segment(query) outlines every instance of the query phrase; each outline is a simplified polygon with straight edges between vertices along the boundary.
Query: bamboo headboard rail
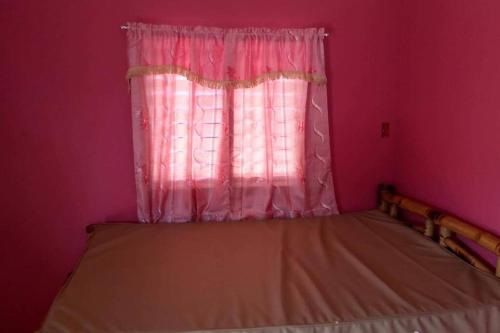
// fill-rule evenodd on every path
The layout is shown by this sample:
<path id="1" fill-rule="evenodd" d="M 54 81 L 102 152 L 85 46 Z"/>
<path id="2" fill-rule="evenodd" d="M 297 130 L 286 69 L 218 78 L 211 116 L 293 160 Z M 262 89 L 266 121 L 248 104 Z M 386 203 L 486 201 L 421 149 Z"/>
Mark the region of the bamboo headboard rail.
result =
<path id="1" fill-rule="evenodd" d="M 493 273 L 500 278 L 500 237 L 495 235 L 458 218 L 445 213 L 436 208 L 416 200 L 397 194 L 394 187 L 390 185 L 380 184 L 378 191 L 378 208 L 382 211 L 388 213 L 393 217 L 397 218 L 401 209 L 419 216 L 425 218 L 425 224 L 424 233 L 428 238 L 433 238 L 435 226 L 439 226 L 439 243 L 461 257 L 480 270 Z M 454 239 L 454 234 L 459 235 L 474 242 L 484 248 L 494 253 L 497 257 L 496 272 L 483 259 L 468 248 L 459 241 Z"/>
<path id="2" fill-rule="evenodd" d="M 435 221 L 438 225 L 458 234 L 473 241 L 481 246 L 486 249 L 492 251 L 495 255 L 500 256 L 500 238 L 479 228 L 467 223 L 464 221 L 454 217 L 447 215 L 442 215 Z"/>

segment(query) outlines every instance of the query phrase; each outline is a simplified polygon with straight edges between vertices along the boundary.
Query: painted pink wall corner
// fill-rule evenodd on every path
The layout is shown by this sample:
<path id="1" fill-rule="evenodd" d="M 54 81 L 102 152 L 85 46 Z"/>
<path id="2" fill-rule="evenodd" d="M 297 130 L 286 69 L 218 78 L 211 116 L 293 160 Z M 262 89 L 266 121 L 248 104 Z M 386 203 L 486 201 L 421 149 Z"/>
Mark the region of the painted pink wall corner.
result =
<path id="1" fill-rule="evenodd" d="M 500 25 L 497 17 L 500 12 L 500 2 L 493 0 L 478 1 L 456 0 L 421 0 L 405 2 L 407 12 L 401 28 L 406 38 L 401 51 L 406 62 L 401 66 L 399 107 L 395 115 L 395 128 L 397 166 L 395 170 L 395 184 L 400 192 L 422 199 L 500 235 Z M 491 263 L 496 260 L 491 254 L 481 251 Z"/>
<path id="2" fill-rule="evenodd" d="M 396 101 L 396 69 L 392 64 L 398 56 L 398 8 L 396 0 L 272 0 L 234 1 L 229 0 L 133 1 L 90 0 L 84 2 L 68 1 L 0 0 L 0 24 L 3 38 L 0 60 L 1 107 L 0 136 L 4 159 L 0 171 L 3 176 L 1 220 L 0 321 L 7 332 L 31 332 L 38 328 L 53 298 L 83 251 L 86 225 L 107 220 L 134 220 L 136 213 L 129 98 L 124 77 L 127 66 L 125 35 L 118 27 L 127 20 L 186 25 L 295 27 L 324 26 L 332 33 L 326 42 L 329 80 L 329 102 L 332 112 L 333 169 L 340 206 L 345 211 L 374 208 L 376 186 L 379 181 L 392 181 L 393 138 L 380 140 L 380 122 L 392 120 Z"/>

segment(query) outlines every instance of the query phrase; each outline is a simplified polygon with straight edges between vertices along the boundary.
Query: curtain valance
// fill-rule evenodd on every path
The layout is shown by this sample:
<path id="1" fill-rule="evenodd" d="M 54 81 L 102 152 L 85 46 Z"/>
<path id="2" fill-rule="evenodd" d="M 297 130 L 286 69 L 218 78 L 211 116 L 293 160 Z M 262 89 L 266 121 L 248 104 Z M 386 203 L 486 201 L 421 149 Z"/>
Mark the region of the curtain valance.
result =
<path id="1" fill-rule="evenodd" d="M 137 23 L 128 23 L 128 33 L 129 49 L 129 68 L 126 78 L 155 74 L 179 74 L 198 84 L 212 88 L 244 88 L 253 87 L 266 81 L 282 78 L 299 79 L 318 84 L 326 84 L 323 47 L 324 28 L 290 29 L 276 29 L 258 28 L 228 29 L 205 27 L 186 27 Z"/>

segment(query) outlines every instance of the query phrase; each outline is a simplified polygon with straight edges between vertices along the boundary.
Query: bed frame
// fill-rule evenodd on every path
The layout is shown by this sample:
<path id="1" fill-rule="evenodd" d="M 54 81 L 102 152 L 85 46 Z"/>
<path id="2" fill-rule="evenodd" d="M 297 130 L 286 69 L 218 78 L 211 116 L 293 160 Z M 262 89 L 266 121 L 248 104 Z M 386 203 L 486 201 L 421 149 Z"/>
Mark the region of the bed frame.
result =
<path id="1" fill-rule="evenodd" d="M 465 221 L 443 212 L 438 209 L 413 199 L 397 194 L 393 185 L 380 184 L 378 188 L 378 208 L 383 212 L 387 213 L 392 217 L 399 218 L 401 210 L 414 214 L 425 219 L 425 225 L 405 221 L 404 223 L 423 233 L 427 237 L 431 239 L 438 239 L 441 246 L 449 250 L 468 262 L 479 270 L 493 274 L 500 278 L 500 238 Z M 461 237 L 470 240 L 482 247 L 494 253 L 497 257 L 496 270 L 458 239 Z M 437 232 L 436 227 L 439 227 L 439 235 L 436 236 Z"/>

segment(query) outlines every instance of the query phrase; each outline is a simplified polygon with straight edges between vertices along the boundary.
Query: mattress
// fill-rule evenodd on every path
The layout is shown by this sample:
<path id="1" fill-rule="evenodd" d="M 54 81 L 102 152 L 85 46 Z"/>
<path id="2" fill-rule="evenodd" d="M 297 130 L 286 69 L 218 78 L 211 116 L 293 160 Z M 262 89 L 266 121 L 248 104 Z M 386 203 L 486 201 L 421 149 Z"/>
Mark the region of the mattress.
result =
<path id="1" fill-rule="evenodd" d="M 182 332 L 334 332 L 339 333 L 369 332 L 500 332 L 500 280 L 475 269 L 417 233 L 378 211 L 369 211 L 314 219 L 239 222 L 218 222 L 171 224 L 113 224 L 95 225 L 89 236 L 87 248 L 79 264 L 54 301 L 40 331 L 44 333 L 65 332 L 126 332 L 145 333 Z"/>

